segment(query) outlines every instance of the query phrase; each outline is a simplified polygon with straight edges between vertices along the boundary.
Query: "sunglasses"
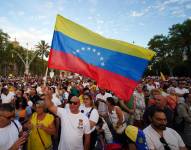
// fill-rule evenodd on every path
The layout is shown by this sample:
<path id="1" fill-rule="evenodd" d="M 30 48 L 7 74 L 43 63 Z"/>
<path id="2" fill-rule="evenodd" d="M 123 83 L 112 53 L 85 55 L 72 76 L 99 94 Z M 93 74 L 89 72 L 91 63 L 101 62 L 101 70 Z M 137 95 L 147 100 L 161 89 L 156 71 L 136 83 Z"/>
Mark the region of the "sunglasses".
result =
<path id="1" fill-rule="evenodd" d="M 78 105 L 78 102 L 74 102 L 70 101 L 68 103 L 72 105 Z"/>
<path id="2" fill-rule="evenodd" d="M 160 139 L 160 141 L 163 145 L 165 150 L 171 150 L 171 149 L 166 141 L 162 136 Z"/>

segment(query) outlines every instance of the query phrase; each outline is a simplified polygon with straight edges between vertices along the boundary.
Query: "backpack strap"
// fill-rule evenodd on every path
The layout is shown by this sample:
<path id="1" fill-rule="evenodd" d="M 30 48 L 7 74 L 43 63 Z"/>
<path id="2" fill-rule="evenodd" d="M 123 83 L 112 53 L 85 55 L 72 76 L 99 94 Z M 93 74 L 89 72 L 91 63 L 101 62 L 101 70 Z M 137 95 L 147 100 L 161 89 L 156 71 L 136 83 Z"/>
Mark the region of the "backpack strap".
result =
<path id="1" fill-rule="evenodd" d="M 14 120 L 11 120 L 11 122 L 13 122 L 18 131 L 19 134 L 20 132 L 19 131 L 19 127 L 18 126 Z"/>
<path id="2" fill-rule="evenodd" d="M 88 113 L 88 118 L 90 118 L 91 112 L 92 112 L 94 108 L 92 107 L 90 111 Z"/>

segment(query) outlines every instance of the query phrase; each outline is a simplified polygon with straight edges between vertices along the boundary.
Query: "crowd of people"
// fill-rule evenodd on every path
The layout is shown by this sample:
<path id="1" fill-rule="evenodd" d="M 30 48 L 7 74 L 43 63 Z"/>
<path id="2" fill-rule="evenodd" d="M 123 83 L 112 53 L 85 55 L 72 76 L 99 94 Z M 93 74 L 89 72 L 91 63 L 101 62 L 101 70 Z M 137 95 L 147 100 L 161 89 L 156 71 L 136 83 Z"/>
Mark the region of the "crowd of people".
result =
<path id="1" fill-rule="evenodd" d="M 131 97 L 128 101 L 121 100 L 112 92 L 98 87 L 95 81 L 77 74 L 68 73 L 61 76 L 47 79 L 46 86 L 42 77 L 0 77 L 0 88 L 1 92 L 0 101 L 0 150 L 83 150 L 107 150 L 111 149 L 134 150 L 182 150 L 191 149 L 191 78 L 187 77 L 168 77 L 165 81 L 158 77 L 146 77 L 139 83 Z"/>

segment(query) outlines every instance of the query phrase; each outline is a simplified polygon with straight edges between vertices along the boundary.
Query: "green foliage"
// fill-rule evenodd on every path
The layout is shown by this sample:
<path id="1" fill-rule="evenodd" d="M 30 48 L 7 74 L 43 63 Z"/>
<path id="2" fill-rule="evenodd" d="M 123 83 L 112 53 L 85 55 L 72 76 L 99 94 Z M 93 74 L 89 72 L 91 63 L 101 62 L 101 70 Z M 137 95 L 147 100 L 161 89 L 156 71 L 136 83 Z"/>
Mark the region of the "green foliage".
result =
<path id="1" fill-rule="evenodd" d="M 19 58 L 18 54 L 26 61 L 25 59 L 27 55 L 27 53 L 26 49 L 21 46 L 17 45 L 16 46 L 8 39 L 10 38 L 8 34 L 3 32 L 0 28 L 0 75 L 6 76 L 10 74 L 22 76 L 24 75 L 25 68 L 24 64 L 20 58 Z M 31 74 L 34 75 L 42 75 L 45 73 L 45 69 L 44 69 L 47 62 L 42 59 L 42 56 L 41 59 L 39 57 L 35 57 L 34 61 L 31 64 L 29 69 Z M 44 41 L 42 42 L 42 41 L 38 43 L 42 43 L 42 44 L 44 47 L 42 47 L 41 52 L 39 50 L 39 56 L 45 55 L 48 56 L 49 52 L 44 50 L 46 49 L 46 47 L 49 47 L 47 43 Z M 35 52 L 33 51 L 28 51 L 29 56 L 29 60 L 30 60 L 35 56 Z"/>
<path id="2" fill-rule="evenodd" d="M 187 20 L 181 24 L 176 24 L 169 28 L 169 32 L 167 36 L 161 35 L 155 35 L 148 43 L 149 49 L 150 49 L 154 50 L 157 54 L 157 56 L 152 60 L 151 64 L 152 68 L 151 70 L 147 70 L 146 75 L 159 75 L 160 72 L 162 72 L 166 75 L 185 76 L 191 76 L 191 72 L 189 68 L 191 64 L 191 20 L 189 19 Z"/>
<path id="3" fill-rule="evenodd" d="M 45 55 L 46 59 L 47 58 L 49 54 L 48 48 L 49 50 L 50 46 L 47 44 L 49 43 L 47 43 L 43 40 L 41 40 L 36 46 L 36 48 L 38 52 L 39 56 L 41 56 L 42 62 Z"/>

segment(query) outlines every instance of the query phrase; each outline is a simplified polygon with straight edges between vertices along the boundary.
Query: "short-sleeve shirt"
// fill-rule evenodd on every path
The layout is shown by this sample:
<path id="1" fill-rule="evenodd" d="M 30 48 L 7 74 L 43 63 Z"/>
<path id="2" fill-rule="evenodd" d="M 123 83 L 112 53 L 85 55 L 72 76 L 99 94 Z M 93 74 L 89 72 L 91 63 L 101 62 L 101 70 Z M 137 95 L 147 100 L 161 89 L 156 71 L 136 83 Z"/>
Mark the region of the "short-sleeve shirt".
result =
<path id="1" fill-rule="evenodd" d="M 169 146 L 172 150 L 179 150 L 180 148 L 181 147 L 185 147 L 185 145 L 182 139 L 178 133 L 174 130 L 170 128 L 167 127 L 166 130 L 163 131 L 163 137 L 166 141 Z M 150 150 L 164 150 L 164 146 L 163 145 L 160 141 L 161 136 L 153 129 L 151 125 L 148 126 L 148 127 L 144 129 L 144 131 L 146 138 L 147 143 Z"/>
<path id="2" fill-rule="evenodd" d="M 98 108 L 98 110 L 99 114 L 104 115 L 102 114 L 107 114 L 108 112 L 106 103 L 105 103 L 101 102 L 100 101 Z M 108 97 L 112 97 L 113 96 L 109 93 L 106 93 L 103 95 L 100 93 L 96 95 L 96 100 L 101 99 L 105 101 L 106 102 L 106 100 Z"/>
<path id="3" fill-rule="evenodd" d="M 22 127 L 20 123 L 16 120 L 13 121 L 17 124 L 17 128 L 16 125 L 12 122 L 7 126 L 3 128 L 0 128 L 0 150 L 7 150 L 17 141 L 19 137 L 19 133 L 22 129 Z M 19 132 L 18 130 L 19 128 Z"/>
<path id="4" fill-rule="evenodd" d="M 74 114 L 70 112 L 70 109 L 61 108 L 57 108 L 57 114 L 60 118 L 61 120 L 61 136 L 58 150 L 83 150 L 83 135 L 86 134 L 90 134 L 90 126 L 88 118 L 80 112 L 78 114 Z"/>
<path id="5" fill-rule="evenodd" d="M 80 106 L 80 111 L 82 112 L 83 110 L 83 114 L 87 116 L 87 118 L 89 114 L 89 118 L 88 119 L 96 123 L 98 122 L 99 116 L 97 109 L 90 107 L 86 107 L 83 105 Z M 94 127 L 90 130 L 93 131 L 95 130 L 95 127 Z M 92 112 L 91 110 L 92 108 Z"/>
<path id="6" fill-rule="evenodd" d="M 57 94 L 53 94 L 52 97 L 52 101 L 56 107 L 57 106 L 58 106 L 62 104 L 60 100 L 56 95 Z"/>
<path id="7" fill-rule="evenodd" d="M 9 95 L 1 94 L 2 103 L 9 103 L 14 99 L 14 95 L 11 93 L 7 94 Z"/>

